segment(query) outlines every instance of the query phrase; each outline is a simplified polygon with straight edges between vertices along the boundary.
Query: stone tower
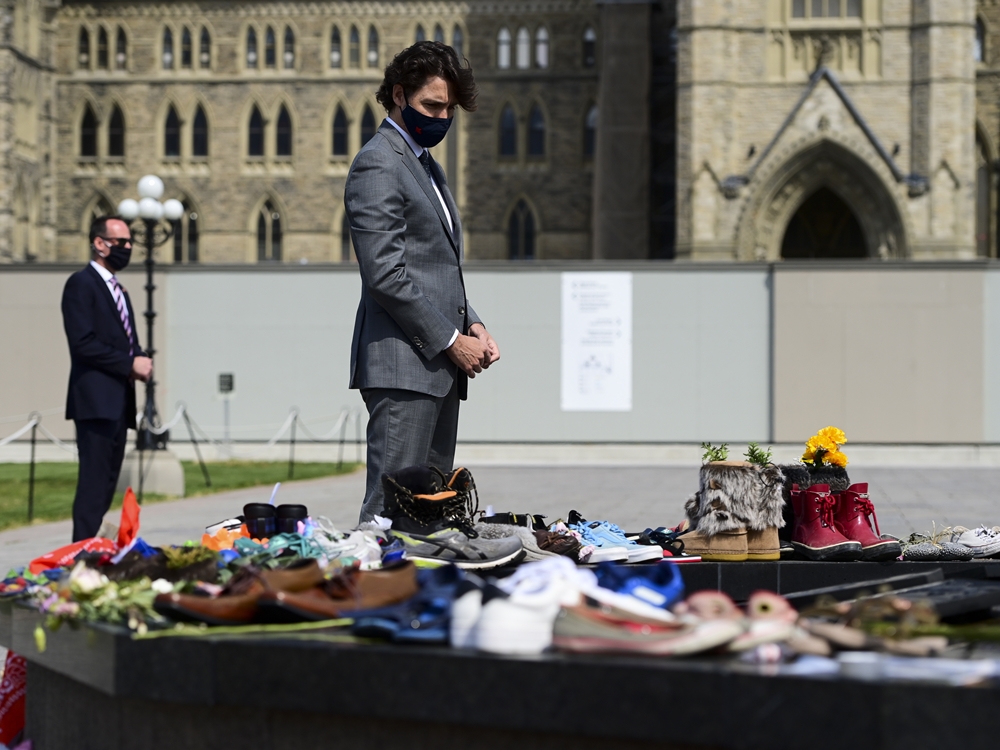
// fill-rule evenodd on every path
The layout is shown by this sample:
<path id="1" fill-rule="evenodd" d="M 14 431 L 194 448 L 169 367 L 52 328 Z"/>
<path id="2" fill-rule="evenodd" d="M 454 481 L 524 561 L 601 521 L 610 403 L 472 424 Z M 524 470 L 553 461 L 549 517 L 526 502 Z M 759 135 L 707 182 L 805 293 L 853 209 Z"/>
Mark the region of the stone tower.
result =
<path id="1" fill-rule="evenodd" d="M 761 260 L 834 257 L 930 259 L 964 259 L 976 256 L 976 11 L 974 0 L 721 0 L 709 4 L 683 0 L 678 4 L 677 187 L 677 258 Z"/>

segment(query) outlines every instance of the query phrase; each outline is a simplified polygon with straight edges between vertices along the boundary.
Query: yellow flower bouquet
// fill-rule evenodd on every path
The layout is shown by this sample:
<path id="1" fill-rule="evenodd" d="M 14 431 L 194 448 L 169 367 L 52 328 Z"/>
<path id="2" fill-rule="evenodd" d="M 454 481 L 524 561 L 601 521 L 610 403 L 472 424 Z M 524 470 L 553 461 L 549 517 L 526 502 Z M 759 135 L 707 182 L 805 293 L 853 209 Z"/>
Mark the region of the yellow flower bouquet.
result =
<path id="1" fill-rule="evenodd" d="M 846 443 L 847 439 L 844 432 L 838 428 L 829 426 L 820 430 L 806 442 L 806 449 L 801 458 L 802 462 L 813 467 L 819 467 L 825 464 L 842 468 L 847 466 L 848 461 L 847 457 L 839 448 Z"/>

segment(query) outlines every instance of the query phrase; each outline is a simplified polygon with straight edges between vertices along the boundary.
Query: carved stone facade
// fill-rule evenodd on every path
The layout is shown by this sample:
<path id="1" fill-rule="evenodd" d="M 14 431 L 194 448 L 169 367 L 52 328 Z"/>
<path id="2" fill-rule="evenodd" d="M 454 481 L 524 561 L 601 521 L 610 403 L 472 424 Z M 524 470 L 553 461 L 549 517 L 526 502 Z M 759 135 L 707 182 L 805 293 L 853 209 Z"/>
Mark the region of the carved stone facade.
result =
<path id="1" fill-rule="evenodd" d="M 471 259 L 680 258 L 702 260 L 774 260 L 788 258 L 966 259 L 997 256 L 1000 164 L 1000 0 L 448 0 L 319 0 L 0 0 L 0 261 L 77 261 L 87 256 L 85 230 L 93 214 L 110 211 L 144 173 L 157 173 L 189 209 L 160 260 L 183 262 L 334 262 L 351 259 L 350 241 L 344 232 L 342 194 L 350 160 L 385 115 L 373 97 L 388 59 L 422 35 L 459 45 L 474 67 L 481 90 L 479 111 L 459 114 L 453 131 L 436 151 L 460 207 Z"/>
<path id="2" fill-rule="evenodd" d="M 222 2 L 62 1 L 57 20 L 55 161 L 58 178 L 58 260 L 78 260 L 87 254 L 84 231 L 91 217 L 134 195 L 137 177 L 152 172 L 164 178 L 167 196 L 182 199 L 189 210 L 176 231 L 175 246 L 159 253 L 162 260 L 213 262 L 321 262 L 349 260 L 352 252 L 343 232 L 343 188 L 351 159 L 386 115 L 374 95 L 389 59 L 421 36 L 459 45 L 472 64 L 481 90 L 479 111 L 459 114 L 454 129 L 433 155 L 444 166 L 464 219 L 469 258 L 503 259 L 519 252 L 533 258 L 578 258 L 591 256 L 592 157 L 586 153 L 586 120 L 597 99 L 597 67 L 584 59 L 587 35 L 597 36 L 598 12 L 591 0 L 539 0 L 535 2 Z M 501 118 L 505 107 L 513 112 L 513 153 L 499 153 Z"/>
<path id="3" fill-rule="evenodd" d="M 977 253 L 996 256 L 996 241 L 976 244 L 976 8 L 974 0 L 762 0 L 753 3 L 678 3 L 677 258 L 728 260 L 773 260 L 798 257 L 973 258 Z M 987 90 L 980 72 L 980 102 Z"/>
<path id="4" fill-rule="evenodd" d="M 50 0 L 0 0 L 0 263 L 55 259 L 52 164 L 53 103 L 52 66 L 53 45 L 52 20 L 57 6 Z"/>

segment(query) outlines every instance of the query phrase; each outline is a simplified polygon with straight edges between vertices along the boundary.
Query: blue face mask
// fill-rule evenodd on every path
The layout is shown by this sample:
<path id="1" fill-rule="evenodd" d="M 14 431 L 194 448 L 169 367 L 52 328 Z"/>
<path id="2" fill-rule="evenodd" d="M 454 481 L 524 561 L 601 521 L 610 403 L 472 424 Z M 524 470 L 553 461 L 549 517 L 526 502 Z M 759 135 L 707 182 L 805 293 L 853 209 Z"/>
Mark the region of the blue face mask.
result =
<path id="1" fill-rule="evenodd" d="M 431 148 L 439 144 L 448 132 L 452 122 L 452 118 L 435 118 L 416 111 L 407 101 L 407 105 L 402 111 L 402 117 L 407 129 L 415 142 L 423 148 Z"/>

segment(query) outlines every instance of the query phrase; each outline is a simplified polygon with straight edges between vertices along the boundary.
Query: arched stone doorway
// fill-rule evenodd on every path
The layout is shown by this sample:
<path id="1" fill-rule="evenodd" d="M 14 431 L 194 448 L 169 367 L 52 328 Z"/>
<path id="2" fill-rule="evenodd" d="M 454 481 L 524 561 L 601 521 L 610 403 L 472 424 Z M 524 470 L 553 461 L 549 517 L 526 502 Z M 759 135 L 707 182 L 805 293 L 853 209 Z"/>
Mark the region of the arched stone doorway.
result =
<path id="1" fill-rule="evenodd" d="M 824 187 L 816 191 L 801 204 L 789 222 L 782 241 L 781 258 L 786 259 L 864 258 L 869 255 L 862 228 L 850 208 L 838 195 L 828 188 Z"/>
<path id="2" fill-rule="evenodd" d="M 746 260 L 777 260 L 783 258 L 855 257 L 902 258 L 907 256 L 906 230 L 897 201 L 886 181 L 892 177 L 883 175 L 854 151 L 829 138 L 822 138 L 796 150 L 791 156 L 755 177 L 749 186 L 750 194 L 742 212 L 737 232 L 738 258 Z M 831 238 L 808 237 L 829 231 L 839 232 L 836 242 L 831 247 Z"/>

